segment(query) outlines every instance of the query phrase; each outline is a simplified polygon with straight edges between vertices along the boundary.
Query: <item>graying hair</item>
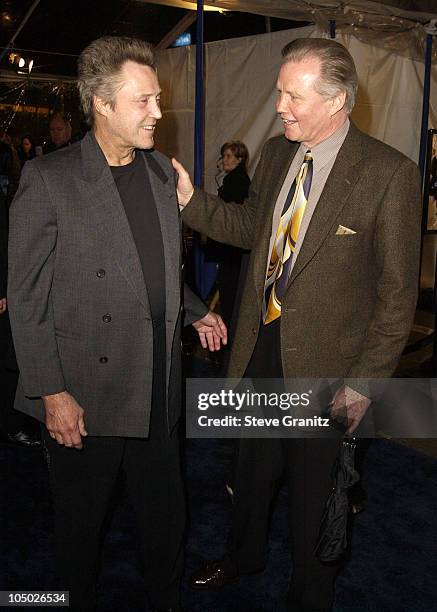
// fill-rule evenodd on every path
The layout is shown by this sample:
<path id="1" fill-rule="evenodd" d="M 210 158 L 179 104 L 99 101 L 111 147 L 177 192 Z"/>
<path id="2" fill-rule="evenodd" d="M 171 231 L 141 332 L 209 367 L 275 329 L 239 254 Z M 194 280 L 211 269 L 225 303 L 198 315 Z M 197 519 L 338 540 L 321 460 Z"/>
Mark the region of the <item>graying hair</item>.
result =
<path id="1" fill-rule="evenodd" d="M 349 114 L 354 107 L 358 84 L 358 78 L 354 61 L 347 49 L 339 43 L 331 39 L 313 38 L 300 38 L 289 43 L 282 49 L 282 63 L 293 62 L 299 62 L 311 58 L 317 58 L 320 62 L 320 76 L 314 84 L 315 89 L 324 99 L 332 99 L 341 92 L 345 92 L 346 96 L 345 103 L 345 109 Z"/>
<path id="2" fill-rule="evenodd" d="M 65 124 L 71 126 L 71 123 L 70 116 L 61 112 L 54 112 L 49 118 L 49 126 L 51 125 L 53 121 L 58 120 L 62 121 Z"/>
<path id="3" fill-rule="evenodd" d="M 99 96 L 114 109 L 116 95 L 124 83 L 121 72 L 125 62 L 130 61 L 156 69 L 152 48 L 150 44 L 139 39 L 127 37 L 104 36 L 91 42 L 80 54 L 78 62 L 78 86 L 81 103 L 86 120 L 91 127 L 94 122 L 94 96 Z"/>

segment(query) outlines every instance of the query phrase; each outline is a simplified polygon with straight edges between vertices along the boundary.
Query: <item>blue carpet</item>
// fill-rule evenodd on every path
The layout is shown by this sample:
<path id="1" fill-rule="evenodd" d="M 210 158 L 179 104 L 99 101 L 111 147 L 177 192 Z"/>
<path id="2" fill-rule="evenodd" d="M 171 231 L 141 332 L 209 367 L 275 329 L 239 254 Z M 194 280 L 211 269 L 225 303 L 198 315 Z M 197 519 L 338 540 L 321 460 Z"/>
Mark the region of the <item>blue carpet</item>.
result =
<path id="1" fill-rule="evenodd" d="M 366 510 L 355 518 L 351 560 L 337 581 L 335 612 L 437 612 L 437 461 L 405 447 L 380 440 L 373 442 L 366 456 L 363 481 L 368 494 Z M 0 444 L 0 515 L 1 535 L 0 558 L 0 590 L 49 590 L 54 588 L 54 562 L 52 552 L 53 523 L 46 467 L 41 452 Z M 189 522 L 186 547 L 186 576 L 207 559 L 219 558 L 223 553 L 231 515 L 231 504 L 224 486 L 232 455 L 232 442 L 225 440 L 187 440 L 185 446 L 185 467 Z M 243 578 L 237 583 L 215 592 L 193 591 L 183 584 L 183 603 L 189 612 L 282 612 L 291 568 L 287 534 L 287 492 L 284 487 L 279 493 L 272 521 L 269 544 L 270 550 L 268 565 L 263 573 Z M 144 587 L 135 544 L 136 534 L 133 516 L 121 477 L 105 542 L 100 585 L 100 612 L 146 612 Z M 210 361 L 190 360 L 191 375 L 216 376 L 218 371 Z"/>
<path id="2" fill-rule="evenodd" d="M 437 612 L 437 462 L 410 449 L 382 441 L 376 441 L 370 447 L 365 464 L 365 484 L 369 497 L 365 511 L 356 518 L 351 561 L 337 580 L 336 611 L 413 612 Z M 52 555 L 52 517 L 46 471 L 41 452 L 1 445 L 0 449 L 1 479 L 2 544 L 0 554 L 0 589 L 53 589 L 54 565 Z M 188 440 L 186 446 L 187 493 L 190 513 L 186 563 L 187 575 L 205 558 L 214 558 L 223 554 L 225 537 L 229 524 L 231 507 L 223 484 L 232 449 L 226 440 Z M 272 522 L 269 563 L 263 574 L 242 578 L 239 583 L 216 592 L 193 592 L 184 585 L 183 602 L 191 612 L 247 612 L 283 610 L 290 565 L 286 532 L 287 494 L 285 489 L 280 491 Z M 135 545 L 135 528 L 128 500 L 123 493 L 115 508 L 105 544 L 101 588 L 101 611 L 145 611 L 144 590 Z"/>

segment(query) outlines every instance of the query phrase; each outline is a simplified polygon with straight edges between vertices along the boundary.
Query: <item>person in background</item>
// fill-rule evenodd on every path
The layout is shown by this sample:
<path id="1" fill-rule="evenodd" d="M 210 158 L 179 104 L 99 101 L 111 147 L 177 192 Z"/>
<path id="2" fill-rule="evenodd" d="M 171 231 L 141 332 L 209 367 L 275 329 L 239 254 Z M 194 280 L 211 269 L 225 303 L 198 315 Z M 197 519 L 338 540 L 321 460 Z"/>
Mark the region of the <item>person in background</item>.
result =
<path id="1" fill-rule="evenodd" d="M 32 137 L 28 133 L 21 138 L 20 146 L 18 150 L 18 155 L 20 160 L 21 168 L 22 168 L 25 162 L 29 160 L 34 158 L 36 155 L 35 145 Z"/>
<path id="2" fill-rule="evenodd" d="M 207 243 L 207 258 L 218 263 L 217 285 L 219 290 L 221 314 L 228 328 L 228 334 L 231 333 L 231 326 L 238 290 L 242 259 L 245 250 L 209 239 Z M 247 167 L 249 156 L 248 149 L 243 142 L 236 140 L 224 143 L 221 148 L 221 165 L 225 173 L 222 184 L 218 190 L 218 195 L 223 201 L 241 204 L 248 195 L 250 184 L 250 179 L 247 173 Z M 228 347 L 230 345 L 228 335 Z"/>
<path id="3" fill-rule="evenodd" d="M 16 192 L 18 187 L 20 175 L 20 165 L 17 152 L 12 142 L 12 139 L 9 134 L 3 132 L 0 136 L 0 186 L 6 198 L 6 206 L 9 207 Z"/>
<path id="4" fill-rule="evenodd" d="M 220 311 L 228 330 L 228 343 L 226 349 L 230 348 L 235 330 L 249 258 L 250 251 L 219 242 L 209 238 L 206 247 L 206 254 L 208 259 L 218 264 L 217 281 L 220 300 Z M 240 140 L 227 141 L 221 146 L 219 163 L 217 167 L 225 173 L 221 184 L 218 189 L 218 196 L 225 202 L 241 205 L 248 196 L 250 184 L 250 179 L 247 172 L 249 153 L 245 144 Z M 232 459 L 225 486 L 232 500 L 233 498 L 235 468 L 238 454 L 239 442 L 235 439 Z M 220 352 L 221 367 L 223 374 L 227 370 L 229 350 Z"/>
<path id="5" fill-rule="evenodd" d="M 44 155 L 67 146 L 71 144 L 71 140 L 72 130 L 70 120 L 65 114 L 56 112 L 52 115 L 49 122 L 49 127 L 50 141 L 45 144 L 43 148 Z"/>

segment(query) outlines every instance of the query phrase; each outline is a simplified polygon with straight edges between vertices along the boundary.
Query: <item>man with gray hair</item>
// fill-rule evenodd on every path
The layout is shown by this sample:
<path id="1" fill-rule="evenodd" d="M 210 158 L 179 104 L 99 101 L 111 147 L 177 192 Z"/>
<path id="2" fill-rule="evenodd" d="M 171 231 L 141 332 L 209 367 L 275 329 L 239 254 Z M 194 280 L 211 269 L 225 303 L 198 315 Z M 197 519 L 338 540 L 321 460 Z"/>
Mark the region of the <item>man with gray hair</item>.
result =
<path id="1" fill-rule="evenodd" d="M 179 174 L 178 196 L 184 222 L 214 239 L 252 251 L 228 372 L 229 378 L 325 378 L 354 379 L 337 390 L 332 399 L 331 412 L 334 419 L 345 413 L 349 434 L 355 430 L 370 404 L 363 379 L 391 377 L 408 338 L 413 319 L 417 297 L 421 207 L 419 172 L 416 165 L 396 150 L 359 131 L 348 118 L 354 104 L 358 81 L 353 59 L 342 45 L 329 39 L 298 39 L 285 46 L 277 83 L 277 109 L 285 134 L 271 139 L 264 146 L 246 202 L 238 207 L 193 188 L 187 173 L 175 159 L 172 163 Z M 242 574 L 261 570 L 265 562 L 265 538 L 260 537 L 260 526 L 267 532 L 266 504 L 255 495 L 258 488 L 265 491 L 277 476 L 278 460 L 284 469 L 289 491 L 292 574 L 288 597 L 289 611 L 331 610 L 338 564 L 324 564 L 314 553 L 325 503 L 331 488 L 331 469 L 341 443 L 341 438 L 299 438 L 289 439 L 252 440 L 242 440 L 234 490 L 234 520 L 226 559 L 207 564 L 192 577 L 193 588 L 220 587 Z"/>
<path id="2" fill-rule="evenodd" d="M 49 125 L 50 141 L 46 142 L 42 151 L 46 154 L 58 150 L 71 144 L 72 130 L 70 120 L 67 116 L 60 112 L 56 112 L 50 117 Z"/>
<path id="3" fill-rule="evenodd" d="M 178 444 L 178 427 L 181 399 L 181 323 L 194 324 L 203 346 L 215 351 L 227 337 L 221 318 L 212 313 L 186 288 L 182 291 L 181 233 L 173 170 L 169 159 L 153 149 L 155 128 L 161 116 L 159 83 L 150 46 L 141 40 L 119 37 L 105 37 L 92 42 L 79 57 L 78 83 L 83 109 L 92 128 L 82 141 L 25 164 L 19 190 L 11 208 L 9 264 L 9 309 L 21 378 L 15 408 L 36 417 L 45 424 L 42 435 L 47 449 L 55 519 L 55 542 L 59 587 L 70 592 L 70 609 L 85 612 L 96 609 L 96 588 L 103 524 L 119 470 L 125 471 L 128 492 L 136 517 L 147 592 L 153 610 L 179 611 L 179 585 L 181 575 L 185 513 Z"/>

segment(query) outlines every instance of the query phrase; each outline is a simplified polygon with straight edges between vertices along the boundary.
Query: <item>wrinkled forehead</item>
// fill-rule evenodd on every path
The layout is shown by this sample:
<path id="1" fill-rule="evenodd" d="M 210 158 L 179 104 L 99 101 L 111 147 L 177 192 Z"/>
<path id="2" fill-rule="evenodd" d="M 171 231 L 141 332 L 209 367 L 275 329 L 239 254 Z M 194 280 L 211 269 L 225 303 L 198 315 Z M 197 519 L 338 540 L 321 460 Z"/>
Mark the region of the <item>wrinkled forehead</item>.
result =
<path id="1" fill-rule="evenodd" d="M 132 90 L 137 90 L 147 94 L 156 93 L 160 88 L 157 73 L 153 67 L 128 60 L 121 67 L 118 75 L 119 85 L 118 91 L 128 88 Z"/>
<path id="2" fill-rule="evenodd" d="M 311 84 L 320 77 L 321 69 L 321 63 L 318 57 L 313 56 L 309 56 L 299 60 L 290 60 L 286 61 L 281 65 L 278 76 L 277 83 L 283 85 L 288 82 L 292 81 L 301 82 L 307 85 Z"/>

